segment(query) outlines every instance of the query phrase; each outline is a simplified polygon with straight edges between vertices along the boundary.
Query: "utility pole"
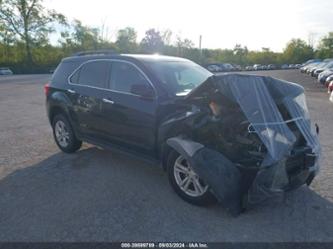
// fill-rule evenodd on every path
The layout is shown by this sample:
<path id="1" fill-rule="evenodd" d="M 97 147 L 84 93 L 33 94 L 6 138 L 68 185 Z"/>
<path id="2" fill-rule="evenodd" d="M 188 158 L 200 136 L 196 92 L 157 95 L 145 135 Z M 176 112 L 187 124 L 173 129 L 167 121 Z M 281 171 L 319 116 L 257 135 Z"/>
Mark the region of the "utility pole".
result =
<path id="1" fill-rule="evenodd" d="M 201 54 L 202 48 L 202 35 L 200 35 L 199 38 L 199 48 Z"/>
<path id="2" fill-rule="evenodd" d="M 202 61 L 202 35 L 200 35 L 199 38 L 199 54 L 200 52 L 199 56 L 200 64 Z"/>

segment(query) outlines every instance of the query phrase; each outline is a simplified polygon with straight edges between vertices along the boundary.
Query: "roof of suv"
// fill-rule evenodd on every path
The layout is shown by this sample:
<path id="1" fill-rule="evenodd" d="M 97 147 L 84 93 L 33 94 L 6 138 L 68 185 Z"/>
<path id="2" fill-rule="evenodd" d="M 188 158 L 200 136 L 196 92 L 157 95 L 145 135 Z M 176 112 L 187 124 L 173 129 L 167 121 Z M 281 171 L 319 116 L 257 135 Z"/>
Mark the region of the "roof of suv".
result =
<path id="1" fill-rule="evenodd" d="M 151 61 L 187 61 L 189 60 L 183 58 L 177 57 L 160 55 L 156 54 L 95 54 L 91 53 L 93 54 L 78 56 L 73 55 L 75 56 L 68 57 L 63 59 L 64 63 L 66 61 L 78 61 L 83 60 L 83 61 L 95 59 L 135 59 L 139 61 L 146 61 L 144 62 Z"/>

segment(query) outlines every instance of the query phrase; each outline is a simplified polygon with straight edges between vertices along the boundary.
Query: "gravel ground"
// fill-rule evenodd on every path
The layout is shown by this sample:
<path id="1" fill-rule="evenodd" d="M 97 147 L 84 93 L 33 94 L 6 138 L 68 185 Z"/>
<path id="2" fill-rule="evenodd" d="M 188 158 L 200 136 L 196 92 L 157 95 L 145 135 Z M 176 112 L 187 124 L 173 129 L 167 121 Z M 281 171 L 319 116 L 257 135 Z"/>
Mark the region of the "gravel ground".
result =
<path id="1" fill-rule="evenodd" d="M 289 193 L 279 202 L 267 202 L 235 218 L 229 216 L 219 204 L 205 209 L 187 204 L 177 197 L 169 186 L 165 173 L 154 165 L 92 146 L 86 145 L 76 154 L 68 155 L 60 152 L 53 141 L 50 128 L 45 111 L 43 85 L 50 79 L 50 75 L 0 76 L 0 241 L 191 241 L 250 241 L 261 242 L 322 241 L 333 241 L 333 184 L 332 153 L 333 147 L 332 134 L 333 108 L 324 89 L 315 83 L 314 79 L 295 70 L 277 70 L 254 73 L 273 76 L 302 84 L 306 89 L 308 104 L 313 121 L 320 125 L 320 138 L 323 150 L 321 171 L 310 188 L 304 186 L 297 190 Z"/>

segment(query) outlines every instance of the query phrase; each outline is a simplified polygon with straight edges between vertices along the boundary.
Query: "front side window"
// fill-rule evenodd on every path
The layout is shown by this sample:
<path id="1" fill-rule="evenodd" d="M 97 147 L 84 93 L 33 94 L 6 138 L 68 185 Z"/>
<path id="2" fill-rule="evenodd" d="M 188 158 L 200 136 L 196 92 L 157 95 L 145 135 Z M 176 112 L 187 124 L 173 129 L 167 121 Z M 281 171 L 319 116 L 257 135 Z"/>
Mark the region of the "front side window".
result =
<path id="1" fill-rule="evenodd" d="M 82 65 L 81 68 L 74 73 L 70 79 L 71 82 L 76 84 L 101 88 L 106 88 L 107 84 L 108 73 L 110 69 L 110 62 L 106 61 L 91 61 L 93 62 L 88 62 Z"/>
<path id="2" fill-rule="evenodd" d="M 165 86 L 175 95 L 185 95 L 213 75 L 212 73 L 198 65 L 190 61 L 149 61 L 145 63 Z"/>
<path id="3" fill-rule="evenodd" d="M 113 62 L 112 64 L 110 88 L 113 90 L 121 92 L 130 93 L 132 92 L 133 88 L 133 86 L 142 85 L 147 86 L 145 87 L 150 87 L 150 85 L 147 80 L 144 76 L 137 68 L 132 65 L 128 63 L 122 62 Z"/>

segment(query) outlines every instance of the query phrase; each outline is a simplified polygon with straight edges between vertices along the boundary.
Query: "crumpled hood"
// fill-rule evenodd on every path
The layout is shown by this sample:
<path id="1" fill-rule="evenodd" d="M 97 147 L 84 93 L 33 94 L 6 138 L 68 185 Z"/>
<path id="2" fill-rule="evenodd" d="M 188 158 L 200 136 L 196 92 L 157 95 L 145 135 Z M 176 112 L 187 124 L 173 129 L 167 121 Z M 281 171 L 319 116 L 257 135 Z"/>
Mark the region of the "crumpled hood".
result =
<path id="1" fill-rule="evenodd" d="M 227 73 L 229 74 L 214 75 L 210 77 L 186 95 L 185 99 L 189 100 L 194 99 L 201 96 L 203 92 L 213 88 L 215 89 L 218 88 L 220 92 L 231 100 L 237 102 L 232 93 L 232 88 L 236 85 L 238 88 L 243 87 L 249 87 L 259 81 L 267 87 L 271 95 L 275 100 L 275 101 L 279 101 L 287 96 L 297 96 L 304 93 L 304 88 L 297 84 L 290 82 L 273 78 L 273 77 L 242 74 L 233 73 L 235 74 Z"/>
<path id="2" fill-rule="evenodd" d="M 217 90 L 230 100 L 238 104 L 249 121 L 267 148 L 269 153 L 263 165 L 270 165 L 280 160 L 288 154 L 296 139 L 293 133 L 288 127 L 288 122 L 295 121 L 306 141 L 309 147 L 311 147 L 314 153 L 319 154 L 320 150 L 320 145 L 316 134 L 311 124 L 303 87 L 297 84 L 277 79 L 271 77 L 239 74 L 226 74 L 218 76 L 212 76 L 192 91 L 186 96 L 186 100 L 192 100 L 201 96 L 212 89 Z M 288 120 L 284 120 L 278 107 L 280 104 L 284 105 L 288 111 L 291 118 Z"/>

